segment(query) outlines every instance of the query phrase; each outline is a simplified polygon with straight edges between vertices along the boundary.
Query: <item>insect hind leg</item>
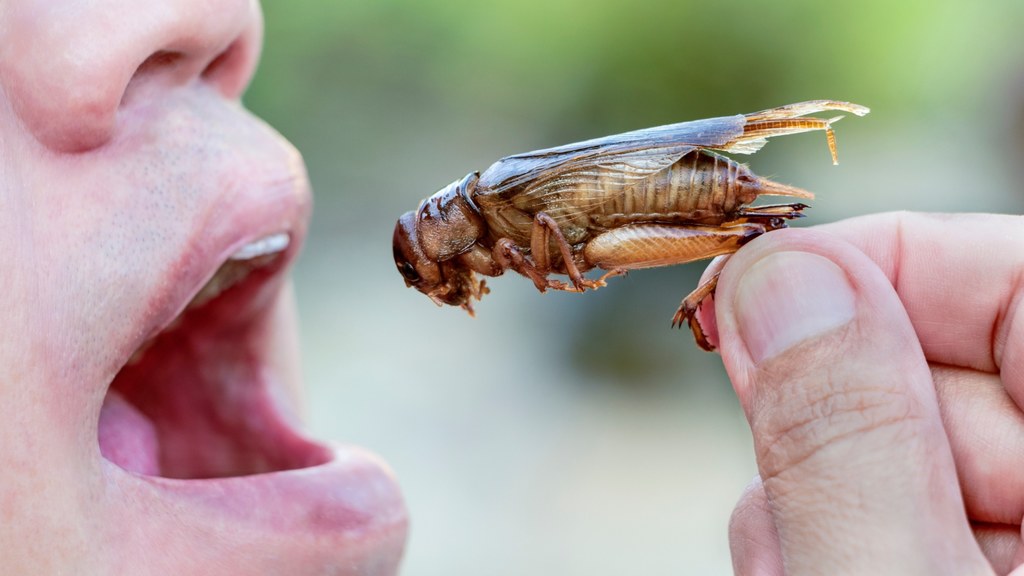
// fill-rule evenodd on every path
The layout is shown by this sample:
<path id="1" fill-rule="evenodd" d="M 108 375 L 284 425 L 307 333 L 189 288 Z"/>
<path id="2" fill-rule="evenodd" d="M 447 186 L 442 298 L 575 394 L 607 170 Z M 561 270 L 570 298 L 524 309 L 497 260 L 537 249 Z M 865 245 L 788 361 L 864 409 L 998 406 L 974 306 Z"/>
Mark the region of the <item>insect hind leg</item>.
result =
<path id="1" fill-rule="evenodd" d="M 767 231 L 786 227 L 786 220 L 806 217 L 802 211 L 809 206 L 802 203 L 793 203 L 789 204 L 778 204 L 748 207 L 742 208 L 736 212 L 736 218 L 725 224 L 730 225 L 749 223 L 756 223 L 764 225 Z"/>
<path id="2" fill-rule="evenodd" d="M 838 164 L 838 160 L 834 132 L 831 125 L 843 116 L 826 119 L 806 116 L 815 113 L 829 111 L 840 111 L 847 112 L 860 116 L 867 114 L 870 110 L 862 106 L 846 102 L 823 100 L 818 100 L 787 105 L 746 115 L 746 121 L 742 135 L 726 145 L 722 149 L 728 152 L 751 153 L 761 148 L 769 137 L 821 130 L 825 132 L 833 164 Z"/>
<path id="3" fill-rule="evenodd" d="M 710 352 L 715 350 L 715 346 L 710 343 L 696 315 L 704 300 L 713 295 L 717 287 L 720 275 L 719 271 L 703 282 L 682 300 L 672 319 L 672 328 L 682 327 L 685 323 L 689 326 L 698 346 L 704 350 Z"/>
<path id="4" fill-rule="evenodd" d="M 835 135 L 831 125 L 842 118 L 842 115 L 828 119 L 816 118 L 805 118 L 771 119 L 749 122 L 745 125 L 742 139 L 757 140 L 764 140 L 769 137 L 821 130 L 825 131 L 828 146 L 834 164 L 838 164 Z"/>

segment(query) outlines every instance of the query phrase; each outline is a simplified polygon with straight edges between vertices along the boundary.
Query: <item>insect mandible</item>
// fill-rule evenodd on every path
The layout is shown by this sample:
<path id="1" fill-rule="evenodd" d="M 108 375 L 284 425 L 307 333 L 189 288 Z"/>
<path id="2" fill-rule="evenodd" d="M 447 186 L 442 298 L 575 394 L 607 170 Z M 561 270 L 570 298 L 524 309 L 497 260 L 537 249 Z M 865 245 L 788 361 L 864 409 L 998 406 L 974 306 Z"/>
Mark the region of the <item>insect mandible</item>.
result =
<path id="1" fill-rule="evenodd" d="M 605 286 L 606 279 L 630 270 L 678 264 L 733 253 L 756 236 L 785 227 L 787 220 L 802 216 L 803 202 L 750 206 L 761 194 L 813 199 L 811 192 L 756 176 L 745 166 L 719 153 L 753 154 L 771 137 L 820 130 L 825 131 L 833 163 L 838 163 L 832 124 L 843 116 L 825 119 L 807 115 L 836 110 L 864 116 L 870 109 L 844 101 L 816 100 L 782 106 L 749 114 L 698 120 L 639 130 L 502 158 L 482 173 L 473 172 L 442 189 L 399 218 L 393 236 L 394 260 L 407 285 L 417 288 L 437 304 L 457 305 L 473 314 L 472 302 L 490 291 L 476 274 L 493 277 L 511 269 L 530 279 L 541 293 L 549 289 L 580 292 Z M 688 323 L 699 346 L 712 351 L 695 316 L 701 302 L 714 292 L 719 276 L 713 275 L 683 299 L 673 318 L 673 327 Z M 606 271 L 597 279 L 586 278 L 583 273 L 595 268 Z M 569 282 L 550 278 L 551 273 L 567 275 Z"/>

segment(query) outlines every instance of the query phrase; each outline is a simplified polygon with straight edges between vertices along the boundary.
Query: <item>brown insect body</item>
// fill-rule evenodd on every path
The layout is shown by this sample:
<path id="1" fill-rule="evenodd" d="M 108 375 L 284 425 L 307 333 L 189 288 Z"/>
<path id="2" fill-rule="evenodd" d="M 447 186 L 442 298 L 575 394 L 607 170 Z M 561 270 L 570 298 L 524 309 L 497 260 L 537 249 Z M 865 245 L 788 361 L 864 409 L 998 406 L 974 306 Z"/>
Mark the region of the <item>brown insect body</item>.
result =
<path id="1" fill-rule="evenodd" d="M 423 201 L 417 211 L 404 214 L 396 226 L 393 245 L 396 264 L 407 282 L 439 303 L 458 305 L 473 314 L 471 302 L 489 291 L 474 273 L 495 277 L 510 268 L 531 279 L 540 291 L 550 289 L 577 291 L 604 286 L 606 278 L 633 269 L 677 264 L 731 253 L 756 236 L 785 226 L 785 220 L 802 216 L 803 203 L 750 207 L 761 194 L 813 199 L 812 193 L 756 176 L 747 167 L 717 153 L 756 153 L 767 137 L 824 129 L 835 162 L 835 147 L 831 124 L 839 118 L 825 119 L 804 116 L 826 110 L 841 110 L 863 116 L 869 109 L 854 104 L 832 101 L 811 101 L 750 114 L 701 120 L 648 129 L 502 158 L 481 174 L 471 173 Z M 673 326 L 688 322 L 702 348 L 711 349 L 693 316 L 702 300 L 713 292 L 717 276 L 685 297 L 674 317 Z M 598 280 L 588 279 L 581 274 L 596 267 L 608 272 Z M 571 283 L 548 278 L 551 273 L 568 274 Z"/>

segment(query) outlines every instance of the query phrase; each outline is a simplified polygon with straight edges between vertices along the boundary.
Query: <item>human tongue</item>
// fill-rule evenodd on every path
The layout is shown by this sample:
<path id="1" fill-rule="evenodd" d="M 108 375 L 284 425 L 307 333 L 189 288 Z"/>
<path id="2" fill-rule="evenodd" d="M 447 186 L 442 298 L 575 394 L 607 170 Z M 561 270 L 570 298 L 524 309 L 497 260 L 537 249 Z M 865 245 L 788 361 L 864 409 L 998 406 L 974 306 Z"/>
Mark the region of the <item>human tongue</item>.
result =
<path id="1" fill-rule="evenodd" d="M 115 391 L 111 390 L 106 396 L 100 412 L 98 427 L 99 446 L 102 456 L 126 470 L 139 474 L 156 476 L 160 474 L 159 457 L 159 445 L 155 426 L 149 419 Z"/>

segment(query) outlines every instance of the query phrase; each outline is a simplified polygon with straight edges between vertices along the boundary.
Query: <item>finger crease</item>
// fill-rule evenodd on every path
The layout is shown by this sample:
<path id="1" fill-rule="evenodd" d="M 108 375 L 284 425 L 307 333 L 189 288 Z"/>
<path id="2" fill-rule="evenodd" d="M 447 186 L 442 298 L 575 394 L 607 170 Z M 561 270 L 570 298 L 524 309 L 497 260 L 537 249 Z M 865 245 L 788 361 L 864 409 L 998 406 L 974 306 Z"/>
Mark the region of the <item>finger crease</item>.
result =
<path id="1" fill-rule="evenodd" d="M 992 361 L 997 371 L 1001 370 L 1005 347 L 1012 330 L 1014 319 L 1018 316 L 1017 312 L 1021 299 L 1024 295 L 1024 267 L 1018 265 L 1013 274 L 1010 296 L 1006 299 L 993 320 L 990 336 Z"/>
<path id="2" fill-rule="evenodd" d="M 906 217 L 906 212 L 900 212 L 895 214 L 894 231 L 892 238 L 893 248 L 890 252 L 893 256 L 893 261 L 891 264 L 890 281 L 896 293 L 902 297 L 900 290 L 900 272 L 902 263 L 905 259 L 904 251 L 906 250 L 903 231 L 905 225 L 904 221 Z"/>

